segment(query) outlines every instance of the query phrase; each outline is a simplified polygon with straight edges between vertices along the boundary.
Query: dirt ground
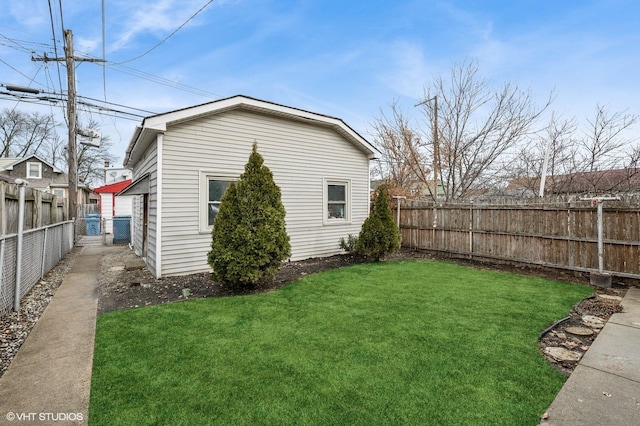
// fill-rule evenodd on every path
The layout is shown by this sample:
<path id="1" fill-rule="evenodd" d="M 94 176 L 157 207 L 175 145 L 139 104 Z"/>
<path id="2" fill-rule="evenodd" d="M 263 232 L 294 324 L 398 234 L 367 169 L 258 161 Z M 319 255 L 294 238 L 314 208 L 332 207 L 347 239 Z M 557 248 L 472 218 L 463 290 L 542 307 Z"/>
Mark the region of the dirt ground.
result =
<path id="1" fill-rule="evenodd" d="M 231 296 L 235 293 L 211 281 L 210 274 L 205 273 L 174 277 L 167 277 L 156 280 L 147 269 L 140 267 L 139 260 L 131 250 L 123 249 L 122 251 L 105 254 L 102 263 L 98 312 L 100 314 L 111 311 L 207 297 Z M 606 322 L 612 314 L 622 310 L 619 300 L 625 295 L 626 287 L 614 285 L 612 289 L 594 287 L 594 295 L 580 302 L 563 318 L 559 318 L 545 330 L 540 330 L 539 346 L 541 354 L 557 369 L 564 374 L 570 374 L 578 362 L 558 360 L 544 352 L 547 347 L 562 347 L 575 352 L 582 356 L 586 352 L 597 335 L 599 329 L 595 328 L 593 334 L 586 336 L 575 335 L 565 331 L 570 327 L 583 326 L 582 316 L 593 315 Z M 273 283 L 268 286 L 257 289 L 251 292 L 266 292 L 283 286 L 303 276 L 366 261 L 363 257 L 348 255 L 339 255 L 325 258 L 317 258 L 287 263 L 282 267 Z M 589 276 L 585 274 L 541 268 L 490 264 L 469 260 L 448 260 L 474 267 L 485 269 L 498 269 L 510 272 L 540 276 L 546 278 L 589 284 Z M 399 251 L 387 257 L 386 260 L 412 259 L 433 259 L 432 254 L 407 249 Z M 603 294 L 617 297 L 606 299 L 596 297 Z M 137 261 L 138 265 L 132 267 Z"/>

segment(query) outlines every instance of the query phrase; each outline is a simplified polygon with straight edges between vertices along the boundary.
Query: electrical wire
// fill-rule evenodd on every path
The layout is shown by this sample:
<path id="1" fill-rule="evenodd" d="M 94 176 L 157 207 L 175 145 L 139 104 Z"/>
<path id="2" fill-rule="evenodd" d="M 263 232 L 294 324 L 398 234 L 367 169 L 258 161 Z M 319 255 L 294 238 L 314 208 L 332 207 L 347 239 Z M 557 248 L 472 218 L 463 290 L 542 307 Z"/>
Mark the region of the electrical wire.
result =
<path id="1" fill-rule="evenodd" d="M 106 41 L 105 8 L 105 2 L 106 1 L 102 0 L 101 5 L 102 27 L 102 58 L 103 84 L 104 100 L 107 101 L 106 78 Z"/>
<path id="2" fill-rule="evenodd" d="M 57 41 L 56 38 L 54 18 L 51 2 L 51 0 L 48 0 L 48 2 L 50 17 L 54 51 L 56 57 L 58 57 Z M 60 90 L 62 91 L 62 81 L 59 63 L 56 60 L 56 65 Z M 60 13 L 62 17 L 62 8 L 60 2 Z"/>
<path id="3" fill-rule="evenodd" d="M 115 103 L 103 101 L 98 99 L 87 97 L 78 96 L 77 99 L 78 104 L 84 105 L 98 110 L 111 112 L 139 118 L 144 118 L 148 115 L 155 115 L 158 113 L 150 111 Z M 5 91 L 1 91 L 0 94 L 5 95 L 4 99 L 10 99 L 12 98 L 27 102 L 48 102 L 56 104 L 59 102 L 67 102 L 67 97 L 64 93 L 41 91 L 38 94 L 16 93 Z M 146 114 L 139 114 L 132 112 L 124 111 L 120 109 L 111 108 L 111 106 L 127 109 L 133 111 L 137 111 Z M 0 83 L 1 86 L 7 86 L 6 84 Z"/>
<path id="4" fill-rule="evenodd" d="M 116 71 L 159 84 L 208 98 L 218 98 L 222 95 L 210 92 L 191 86 L 180 83 L 161 77 L 123 65 L 112 63 L 106 64 L 111 67 Z"/>
<path id="5" fill-rule="evenodd" d="M 40 71 L 42 68 L 42 66 L 39 67 L 34 78 L 30 77 L 11 65 L 4 60 L 0 58 L 0 62 L 4 63 L 6 65 L 13 70 L 29 80 L 29 84 L 32 84 Z M 37 82 L 35 83 L 41 86 L 45 87 L 47 87 Z"/>
<path id="6" fill-rule="evenodd" d="M 33 49 L 25 46 L 25 45 L 32 45 L 39 48 L 45 47 L 49 48 L 50 45 L 42 43 L 37 42 L 33 42 L 25 40 L 14 39 L 6 36 L 0 33 L 0 38 L 4 39 L 8 42 L 13 43 L 11 44 L 0 43 L 0 44 L 16 50 L 28 53 L 31 53 Z"/>
<path id="7" fill-rule="evenodd" d="M 117 63 L 116 65 L 120 65 L 134 61 L 141 58 L 145 56 L 158 47 L 164 43 L 181 29 L 193 19 L 215 0 L 210 0 L 184 22 L 175 30 L 157 44 L 152 47 L 142 54 L 128 60 Z"/>

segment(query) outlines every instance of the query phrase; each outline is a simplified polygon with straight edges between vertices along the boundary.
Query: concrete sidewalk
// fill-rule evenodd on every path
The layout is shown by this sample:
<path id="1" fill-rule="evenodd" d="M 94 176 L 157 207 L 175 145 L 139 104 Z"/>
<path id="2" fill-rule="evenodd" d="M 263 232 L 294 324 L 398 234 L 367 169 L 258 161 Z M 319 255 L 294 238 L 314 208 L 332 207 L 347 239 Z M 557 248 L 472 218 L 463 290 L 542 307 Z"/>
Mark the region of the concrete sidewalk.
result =
<path id="1" fill-rule="evenodd" d="M 51 424 L 87 424 L 98 296 L 98 282 L 102 255 L 111 250 L 120 250 L 120 247 L 87 246 L 82 249 L 61 285 L 8 368 L 0 379 L 0 424 L 42 425 Z"/>
<path id="2" fill-rule="evenodd" d="M 624 311 L 612 316 L 567 381 L 549 408 L 547 421 L 541 421 L 541 425 L 585 426 L 594 425 L 623 426 L 640 424 L 640 288 L 629 288 L 622 302 Z"/>

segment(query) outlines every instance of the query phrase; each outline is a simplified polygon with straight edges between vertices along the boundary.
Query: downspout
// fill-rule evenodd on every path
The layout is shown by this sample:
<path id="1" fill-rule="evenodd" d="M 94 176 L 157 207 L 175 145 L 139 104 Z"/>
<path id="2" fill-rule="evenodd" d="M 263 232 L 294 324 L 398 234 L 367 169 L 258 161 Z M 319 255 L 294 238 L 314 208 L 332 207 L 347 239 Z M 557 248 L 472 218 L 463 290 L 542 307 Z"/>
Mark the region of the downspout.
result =
<path id="1" fill-rule="evenodd" d="M 156 234 L 156 251 L 155 274 L 157 279 L 161 278 L 162 273 L 161 265 L 162 267 L 162 199 L 163 191 L 162 193 L 163 169 L 163 134 L 161 133 L 157 135 L 157 156 L 156 179 Z"/>

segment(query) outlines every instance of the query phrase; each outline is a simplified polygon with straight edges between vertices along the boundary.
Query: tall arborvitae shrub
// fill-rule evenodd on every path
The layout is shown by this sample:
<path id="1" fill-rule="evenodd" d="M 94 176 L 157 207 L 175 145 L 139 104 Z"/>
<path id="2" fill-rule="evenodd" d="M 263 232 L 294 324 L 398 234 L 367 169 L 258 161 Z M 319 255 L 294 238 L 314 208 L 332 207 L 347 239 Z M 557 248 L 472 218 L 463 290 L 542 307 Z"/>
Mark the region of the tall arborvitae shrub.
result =
<path id="1" fill-rule="evenodd" d="M 374 202 L 373 210 L 365 221 L 362 227 L 357 241 L 356 248 L 359 253 L 372 257 L 378 262 L 385 255 L 393 252 L 400 248 L 401 240 L 399 230 L 393 218 L 388 199 L 388 191 L 386 185 L 382 185 L 376 190 Z"/>
<path id="2" fill-rule="evenodd" d="M 285 226 L 285 209 L 281 201 L 281 193 L 279 187 L 275 184 L 272 173 L 264 163 L 263 157 L 258 153 L 256 144 L 254 144 L 252 153 L 238 182 L 231 182 L 221 200 L 220 208 L 213 225 L 211 250 L 208 255 L 208 263 L 213 269 L 213 279 L 228 287 L 239 288 L 253 288 L 263 283 L 272 281 L 284 261 L 290 257 L 290 242 Z"/>

